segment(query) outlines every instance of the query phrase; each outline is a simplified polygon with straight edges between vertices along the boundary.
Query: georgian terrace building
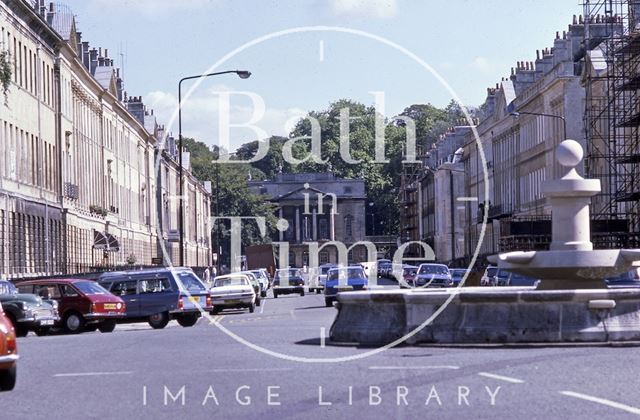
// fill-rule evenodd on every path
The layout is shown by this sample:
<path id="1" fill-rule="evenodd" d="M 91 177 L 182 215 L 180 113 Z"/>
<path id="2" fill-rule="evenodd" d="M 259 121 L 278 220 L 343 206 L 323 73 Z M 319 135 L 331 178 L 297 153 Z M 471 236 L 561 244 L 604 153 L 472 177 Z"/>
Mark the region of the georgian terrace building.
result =
<path id="1" fill-rule="evenodd" d="M 581 83 L 584 52 L 582 45 L 584 34 L 584 22 L 574 17 L 574 21 L 563 34 L 557 33 L 553 48 L 539 51 L 535 62 L 519 62 L 509 78 L 504 79 L 494 88 L 488 89 L 483 118 L 477 128 L 487 164 L 487 179 L 484 175 L 478 145 L 474 136 L 469 134 L 465 143 L 463 158 L 466 181 L 465 195 L 478 198 L 477 205 L 468 207 L 466 219 L 468 223 L 465 235 L 466 254 L 469 261 L 479 243 L 483 217 L 487 214 L 488 222 L 486 232 L 479 249 L 479 264 L 486 263 L 484 257 L 498 252 L 545 249 L 549 247 L 551 230 L 549 202 L 542 195 L 541 185 L 545 180 L 558 178 L 562 172 L 555 158 L 555 148 L 565 137 L 562 117 L 566 123 L 566 136 L 585 145 L 584 107 L 585 90 Z M 591 25 L 591 31 L 600 31 L 603 37 L 605 26 L 599 23 Z M 544 116 L 530 114 L 549 114 Z"/>
<path id="2" fill-rule="evenodd" d="M 12 277 L 22 277 L 96 270 L 123 265 L 150 265 L 153 258 L 163 257 L 162 248 L 168 248 L 174 265 L 177 261 L 175 239 L 178 224 L 171 215 L 162 223 L 164 211 L 176 213 L 176 203 L 169 206 L 159 205 L 158 195 L 167 183 L 174 186 L 166 196 L 166 201 L 177 201 L 177 151 L 168 152 L 159 149 L 159 139 L 166 135 L 139 98 L 127 98 L 123 90 L 123 82 L 106 50 L 91 48 L 76 29 L 75 19 L 69 8 L 51 3 L 46 7 L 43 1 L 1 0 L 0 5 L 1 49 L 9 51 L 13 76 L 6 99 L 0 106 L 0 203 L 0 275 Z M 186 265 L 205 265 L 210 264 L 210 239 L 207 235 L 210 193 L 191 174 L 187 167 L 185 178 Z M 156 166 L 167 168 L 161 178 L 157 178 Z"/>

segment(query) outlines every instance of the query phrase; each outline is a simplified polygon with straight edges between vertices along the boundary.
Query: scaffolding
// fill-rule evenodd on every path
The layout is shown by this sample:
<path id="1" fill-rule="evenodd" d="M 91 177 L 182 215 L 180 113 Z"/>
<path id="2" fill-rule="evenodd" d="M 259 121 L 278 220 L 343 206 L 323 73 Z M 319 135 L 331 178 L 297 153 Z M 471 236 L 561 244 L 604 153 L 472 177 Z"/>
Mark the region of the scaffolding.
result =
<path id="1" fill-rule="evenodd" d="M 587 177 L 601 180 L 602 192 L 592 200 L 591 212 L 593 221 L 601 227 L 593 236 L 592 240 L 597 248 L 640 248 L 640 220 L 638 214 L 640 199 L 640 28 L 637 24 L 640 13 L 640 0 L 585 0 L 583 4 L 585 28 L 583 50 L 585 61 L 584 81 L 586 93 L 585 110 L 586 149 L 585 170 Z"/>

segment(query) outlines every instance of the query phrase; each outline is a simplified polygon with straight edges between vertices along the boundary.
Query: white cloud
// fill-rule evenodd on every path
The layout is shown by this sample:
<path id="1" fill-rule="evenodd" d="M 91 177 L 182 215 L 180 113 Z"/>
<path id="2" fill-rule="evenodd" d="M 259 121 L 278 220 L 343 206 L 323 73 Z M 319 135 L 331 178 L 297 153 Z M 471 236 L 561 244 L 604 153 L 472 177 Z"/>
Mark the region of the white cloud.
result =
<path id="1" fill-rule="evenodd" d="M 219 96 L 213 92 L 228 91 L 232 90 L 223 85 L 219 85 L 205 91 L 195 93 L 187 99 L 183 98 L 182 117 L 183 135 L 194 138 L 211 146 L 219 144 Z M 263 116 L 255 125 L 266 132 L 268 136 L 274 135 L 287 136 L 298 119 L 306 115 L 307 111 L 295 107 L 283 109 L 270 107 L 265 99 L 266 108 Z M 153 110 L 159 124 L 164 124 L 175 136 L 178 132 L 178 118 L 169 125 L 176 111 L 177 99 L 174 94 L 161 91 L 152 91 L 144 99 L 146 106 Z M 239 99 L 232 95 L 229 118 L 231 123 L 242 124 L 247 122 L 252 118 L 254 111 L 252 103 L 246 98 Z M 230 132 L 230 145 L 232 150 L 244 143 L 258 139 L 254 131 L 248 128 L 232 128 Z"/>
<path id="2" fill-rule="evenodd" d="M 397 0 L 331 0 L 331 8 L 333 13 L 339 16 L 345 16 L 385 18 L 392 18 L 397 12 Z"/>

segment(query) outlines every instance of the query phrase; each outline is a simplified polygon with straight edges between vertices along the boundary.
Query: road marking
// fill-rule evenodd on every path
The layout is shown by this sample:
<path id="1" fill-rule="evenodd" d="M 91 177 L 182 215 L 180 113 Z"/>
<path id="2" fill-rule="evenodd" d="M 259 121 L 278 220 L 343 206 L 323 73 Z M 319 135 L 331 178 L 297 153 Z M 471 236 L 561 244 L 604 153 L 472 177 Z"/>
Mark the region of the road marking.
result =
<path id="1" fill-rule="evenodd" d="M 466 206 L 457 206 L 457 208 L 456 206 L 457 210 L 466 210 Z"/>
<path id="2" fill-rule="evenodd" d="M 467 202 L 476 202 L 478 201 L 478 197 L 457 197 L 456 201 Z"/>
<path id="3" fill-rule="evenodd" d="M 266 299 L 262 299 L 261 302 L 261 307 L 260 314 L 263 314 L 264 310 L 264 307 L 266 303 Z"/>
<path id="4" fill-rule="evenodd" d="M 461 368 L 459 366 L 449 365 L 433 365 L 431 366 L 370 366 L 369 369 L 372 370 L 420 370 L 441 369 L 457 370 Z"/>
<path id="5" fill-rule="evenodd" d="M 325 331 L 325 327 L 321 327 L 320 330 L 320 344 L 321 348 L 325 348 L 325 336 L 326 332 Z"/>
<path id="6" fill-rule="evenodd" d="M 119 372 L 95 372 L 73 373 L 62 373 L 52 375 L 55 377 L 73 377 L 94 376 L 101 376 L 124 375 L 128 375 L 133 373 L 133 371 L 121 371 Z"/>
<path id="7" fill-rule="evenodd" d="M 228 372 L 232 373 L 237 372 L 259 372 L 282 371 L 289 371 L 294 369 L 292 368 L 221 368 L 217 369 L 210 369 L 205 372 L 210 372 L 221 373 Z"/>
<path id="8" fill-rule="evenodd" d="M 524 383 L 524 381 L 519 379 L 495 374 L 484 372 L 479 372 L 478 375 L 481 376 L 494 379 L 512 383 L 517 384 Z"/>
<path id="9" fill-rule="evenodd" d="M 322 62 L 324 61 L 324 40 L 320 40 L 319 43 L 319 61 Z"/>
<path id="10" fill-rule="evenodd" d="M 220 323 L 225 316 L 223 315 L 218 315 L 220 316 L 215 316 L 211 317 L 209 323 L 210 325 Z"/>
<path id="11" fill-rule="evenodd" d="M 568 396 L 592 402 L 604 405 L 626 411 L 633 414 L 640 415 L 640 409 L 635 407 L 620 403 L 596 397 L 570 391 L 559 391 L 563 395 Z"/>

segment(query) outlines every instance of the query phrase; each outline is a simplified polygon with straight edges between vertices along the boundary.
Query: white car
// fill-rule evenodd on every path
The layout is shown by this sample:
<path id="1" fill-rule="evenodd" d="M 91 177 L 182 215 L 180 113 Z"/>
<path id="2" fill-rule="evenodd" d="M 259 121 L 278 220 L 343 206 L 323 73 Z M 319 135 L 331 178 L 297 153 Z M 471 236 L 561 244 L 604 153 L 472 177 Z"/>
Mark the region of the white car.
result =
<path id="1" fill-rule="evenodd" d="M 256 306 L 256 294 L 253 286 L 248 276 L 244 274 L 236 273 L 216 277 L 213 281 L 210 291 L 212 299 L 213 308 L 210 314 L 218 314 L 222 309 L 237 308 L 248 308 L 252 314 Z"/>
<path id="2" fill-rule="evenodd" d="M 267 295 L 267 291 L 269 288 L 269 279 L 266 273 L 266 270 L 256 269 L 258 270 L 248 270 L 247 272 L 253 274 L 256 278 L 260 284 L 260 290 L 261 288 L 260 295 L 262 297 L 266 297 Z"/>

